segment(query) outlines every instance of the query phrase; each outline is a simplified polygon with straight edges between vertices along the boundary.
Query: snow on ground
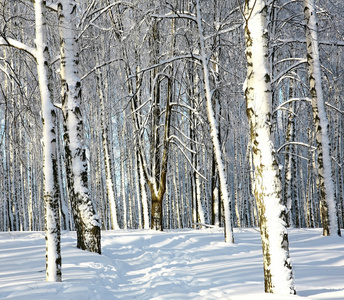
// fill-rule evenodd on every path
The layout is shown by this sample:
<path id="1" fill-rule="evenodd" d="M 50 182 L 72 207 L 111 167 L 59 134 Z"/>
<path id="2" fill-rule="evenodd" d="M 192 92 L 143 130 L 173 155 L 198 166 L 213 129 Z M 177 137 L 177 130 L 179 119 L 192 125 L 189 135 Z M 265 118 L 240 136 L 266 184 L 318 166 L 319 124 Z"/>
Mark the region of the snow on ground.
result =
<path id="1" fill-rule="evenodd" d="M 236 244 L 232 245 L 224 243 L 222 229 L 205 229 L 199 230 L 185 229 L 160 232 L 145 230 L 102 231 L 102 255 L 82 251 L 76 248 L 75 232 L 62 232 L 63 283 L 51 283 L 45 281 L 45 241 L 43 232 L 0 232 L 0 299 L 20 299 L 24 300 L 53 299 L 93 300 L 102 299 L 187 299 L 276 300 L 309 299 L 344 300 L 344 246 L 343 239 L 338 237 L 321 237 L 321 229 L 290 230 L 291 255 L 295 273 L 295 284 L 298 296 L 281 296 L 262 293 L 264 288 L 260 236 L 256 229 L 235 229 Z"/>

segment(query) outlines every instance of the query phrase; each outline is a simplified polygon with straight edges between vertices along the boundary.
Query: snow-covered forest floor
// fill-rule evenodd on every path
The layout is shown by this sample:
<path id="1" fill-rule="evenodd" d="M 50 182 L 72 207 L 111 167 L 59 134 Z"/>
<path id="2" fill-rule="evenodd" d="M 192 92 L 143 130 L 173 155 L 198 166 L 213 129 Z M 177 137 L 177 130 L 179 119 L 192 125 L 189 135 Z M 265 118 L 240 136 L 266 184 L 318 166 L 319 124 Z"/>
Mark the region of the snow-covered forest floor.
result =
<path id="1" fill-rule="evenodd" d="M 102 255 L 82 251 L 76 248 L 75 232 L 62 232 L 63 283 L 51 283 L 45 281 L 45 241 L 43 232 L 0 232 L 0 299 L 23 299 L 27 300 L 48 299 L 75 299 L 79 300 L 114 299 L 228 299 L 266 300 L 273 299 L 281 300 L 290 299 L 344 299 L 344 245 L 343 238 L 335 237 L 321 237 L 321 229 L 289 229 L 290 248 L 295 275 L 295 284 L 298 296 L 283 296 L 264 294 L 262 258 L 259 232 L 255 229 L 235 229 L 235 245 L 224 244 L 222 229 L 203 229 L 199 230 L 186 229 L 182 230 L 167 230 L 163 232 L 140 230 L 102 231 Z"/>

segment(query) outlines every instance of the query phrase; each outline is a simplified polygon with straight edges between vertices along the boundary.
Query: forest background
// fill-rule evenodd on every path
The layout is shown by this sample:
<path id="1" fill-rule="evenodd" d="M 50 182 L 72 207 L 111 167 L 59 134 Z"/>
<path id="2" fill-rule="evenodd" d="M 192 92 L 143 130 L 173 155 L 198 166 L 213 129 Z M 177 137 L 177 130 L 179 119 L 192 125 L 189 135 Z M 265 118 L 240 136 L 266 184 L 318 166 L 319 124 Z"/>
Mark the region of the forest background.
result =
<path id="1" fill-rule="evenodd" d="M 182 228 L 206 224 L 225 226 L 225 215 L 228 222 L 227 235 L 231 227 L 251 227 L 259 225 L 259 210 L 253 192 L 255 187 L 254 146 L 245 90 L 247 86 L 247 36 L 244 29 L 251 16 L 244 8 L 252 9 L 252 1 L 152 1 L 46 1 L 2 0 L 1 4 L 0 115 L 0 145 L 2 158 L 0 166 L 0 230 L 42 230 L 46 229 L 47 203 L 58 212 L 58 228 L 72 230 L 86 225 L 85 235 L 78 238 L 78 247 L 89 248 L 84 243 L 99 225 L 102 229 L 135 228 Z M 321 187 L 324 179 L 332 179 L 336 227 L 344 228 L 343 128 L 344 124 L 343 89 L 344 8 L 340 0 L 315 1 L 323 99 L 326 109 L 331 173 L 324 175 L 319 167 L 324 158 L 317 137 L 319 127 L 312 103 L 314 97 L 309 82 L 309 53 L 304 9 L 306 1 L 268 1 L 265 13 L 267 22 L 268 50 L 266 57 L 269 68 L 271 91 L 270 127 L 279 179 L 281 183 L 280 200 L 287 209 L 284 217 L 287 227 L 321 227 L 326 198 Z M 94 251 L 101 251 L 95 239 L 91 247 Z M 48 89 L 44 92 L 41 84 L 45 77 Z M 53 152 L 46 156 L 48 143 L 52 145 Z M 55 194 L 46 194 L 51 183 Z M 49 105 L 42 100 L 42 95 L 48 95 Z M 84 220 L 91 216 L 91 228 Z M 50 168 L 46 166 L 48 157 L 52 158 Z M 43 11 L 38 15 L 39 4 Z M 50 169 L 52 177 L 46 177 Z"/>

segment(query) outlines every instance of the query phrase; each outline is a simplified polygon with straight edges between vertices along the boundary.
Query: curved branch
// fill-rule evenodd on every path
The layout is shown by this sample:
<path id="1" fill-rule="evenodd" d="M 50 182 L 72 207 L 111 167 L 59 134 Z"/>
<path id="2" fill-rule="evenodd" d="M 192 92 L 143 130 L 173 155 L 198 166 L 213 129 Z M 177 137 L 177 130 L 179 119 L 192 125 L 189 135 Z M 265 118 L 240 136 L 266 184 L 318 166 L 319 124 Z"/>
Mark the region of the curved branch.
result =
<path id="1" fill-rule="evenodd" d="M 312 151 L 316 150 L 316 147 L 310 145 L 305 143 L 299 142 L 289 142 L 287 143 L 286 143 L 281 146 L 277 149 L 277 153 L 281 152 L 279 151 L 281 150 L 285 147 L 291 145 L 295 145 L 304 146 L 308 148 L 311 148 L 311 152 Z"/>
<path id="2" fill-rule="evenodd" d="M 36 49 L 25 44 L 16 40 L 9 38 L 0 37 L 0 46 L 7 46 L 12 47 L 17 49 L 22 50 L 29 54 L 36 62 L 37 60 L 36 53 Z"/>

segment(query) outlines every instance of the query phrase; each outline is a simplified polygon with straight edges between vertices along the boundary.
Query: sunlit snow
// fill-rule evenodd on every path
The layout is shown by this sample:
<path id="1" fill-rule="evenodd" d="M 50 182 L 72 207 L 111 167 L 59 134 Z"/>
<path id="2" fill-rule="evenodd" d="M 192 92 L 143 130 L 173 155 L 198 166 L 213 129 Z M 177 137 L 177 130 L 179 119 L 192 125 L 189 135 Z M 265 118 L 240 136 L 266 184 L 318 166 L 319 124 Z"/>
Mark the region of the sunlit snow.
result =
<path id="1" fill-rule="evenodd" d="M 63 283 L 45 282 L 45 245 L 43 232 L 0 232 L 0 299 L 21 299 L 25 300 L 52 299 L 174 299 L 252 299 L 256 300 L 283 299 L 344 299 L 344 246 L 343 239 L 338 237 L 321 237 L 321 229 L 290 230 L 290 247 L 295 273 L 295 284 L 298 296 L 281 296 L 264 294 L 263 271 L 259 231 L 255 229 L 235 230 L 236 244 L 231 245 L 223 241 L 223 231 L 219 229 L 206 229 L 198 230 L 187 229 L 161 232 L 146 230 L 123 230 L 102 232 L 102 255 L 76 249 L 75 232 L 66 232 L 62 233 Z"/>

